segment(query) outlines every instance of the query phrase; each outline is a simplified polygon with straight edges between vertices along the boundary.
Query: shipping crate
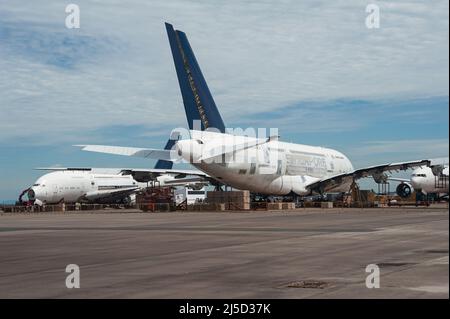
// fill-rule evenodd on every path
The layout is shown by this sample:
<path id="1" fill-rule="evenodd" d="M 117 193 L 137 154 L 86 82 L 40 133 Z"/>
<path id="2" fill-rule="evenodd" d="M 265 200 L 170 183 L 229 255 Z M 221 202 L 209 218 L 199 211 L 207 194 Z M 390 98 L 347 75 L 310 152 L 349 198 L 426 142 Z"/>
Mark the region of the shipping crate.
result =
<path id="1" fill-rule="evenodd" d="M 321 208 L 333 208 L 333 202 L 321 202 Z"/>
<path id="2" fill-rule="evenodd" d="M 207 191 L 207 202 L 213 204 L 224 204 L 225 209 L 230 210 L 250 210 L 250 191 Z M 222 206 L 217 209 L 222 211 Z"/>
<path id="3" fill-rule="evenodd" d="M 283 209 L 282 203 L 268 203 L 267 205 L 267 209 L 270 210 L 279 210 Z"/>
<path id="4" fill-rule="evenodd" d="M 295 209 L 295 203 L 293 202 L 283 202 L 282 205 L 282 209 L 285 210 L 291 210 Z"/>

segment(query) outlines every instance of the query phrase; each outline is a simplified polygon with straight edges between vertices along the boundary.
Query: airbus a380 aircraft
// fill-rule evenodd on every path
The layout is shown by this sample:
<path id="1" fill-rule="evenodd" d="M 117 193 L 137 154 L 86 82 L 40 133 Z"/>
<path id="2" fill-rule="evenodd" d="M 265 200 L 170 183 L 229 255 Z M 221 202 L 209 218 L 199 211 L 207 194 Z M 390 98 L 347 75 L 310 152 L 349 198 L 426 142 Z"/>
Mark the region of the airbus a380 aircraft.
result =
<path id="1" fill-rule="evenodd" d="M 98 173 L 94 168 L 37 168 L 41 170 L 49 170 L 53 171 L 42 176 L 27 190 L 28 199 L 37 205 L 58 203 L 62 202 L 69 203 L 82 202 L 111 203 L 119 201 L 128 202 L 133 195 L 139 190 L 149 186 L 170 186 L 183 186 L 195 189 L 199 189 L 208 184 L 208 176 L 202 172 L 191 170 L 180 170 L 172 169 L 173 162 L 169 161 L 159 160 L 156 164 L 154 169 L 118 169 L 121 173 L 113 174 Z M 170 150 L 173 146 L 176 140 L 170 138 L 166 145 L 165 149 Z M 19 199 L 20 202 L 22 195 Z"/>
<path id="2" fill-rule="evenodd" d="M 110 203 L 125 200 L 140 188 L 137 182 L 129 175 L 93 173 L 89 168 L 84 169 L 82 168 L 43 168 L 46 170 L 55 170 L 42 176 L 41 176 L 28 191 L 28 199 L 37 205 L 52 204 L 63 202 L 67 203 L 84 202 L 106 202 Z"/>
<path id="3" fill-rule="evenodd" d="M 262 138 L 232 135 L 226 132 L 224 123 L 217 108 L 186 36 L 182 31 L 174 30 L 172 25 L 165 23 L 190 131 L 190 138 L 177 141 L 173 151 L 150 149 L 95 145 L 84 145 L 82 150 L 122 155 L 162 159 L 175 161 L 181 158 L 223 183 L 239 189 L 245 189 L 255 193 L 279 195 L 295 194 L 300 195 L 308 195 L 312 193 L 339 192 L 347 192 L 355 179 L 372 176 L 376 182 L 386 181 L 388 177 L 385 172 L 430 166 L 430 161 L 426 160 L 384 164 L 355 170 L 347 157 L 339 151 L 327 148 L 282 142 L 276 137 Z M 200 124 L 196 129 L 196 122 Z"/>

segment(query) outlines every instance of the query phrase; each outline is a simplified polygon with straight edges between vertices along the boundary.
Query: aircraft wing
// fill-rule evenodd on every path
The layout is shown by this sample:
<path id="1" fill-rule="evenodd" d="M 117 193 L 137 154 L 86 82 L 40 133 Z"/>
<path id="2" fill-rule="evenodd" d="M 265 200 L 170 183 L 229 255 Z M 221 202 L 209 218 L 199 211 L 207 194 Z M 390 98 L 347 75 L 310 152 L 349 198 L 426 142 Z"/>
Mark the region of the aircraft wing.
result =
<path id="1" fill-rule="evenodd" d="M 131 194 L 139 190 L 140 188 L 136 186 L 134 187 L 129 187 L 120 189 L 98 190 L 92 191 L 87 193 L 83 196 L 81 197 L 89 200 L 99 200 L 114 199 L 119 197 L 123 197 Z"/>
<path id="2" fill-rule="evenodd" d="M 148 169 L 133 168 L 129 169 L 122 169 L 122 172 L 135 172 L 150 173 L 154 174 L 158 176 L 167 174 L 174 175 L 184 175 L 182 176 L 191 175 L 207 177 L 209 176 L 205 173 L 201 171 L 197 170 L 193 170 L 171 169 Z"/>
<path id="3" fill-rule="evenodd" d="M 207 179 L 199 177 L 194 177 L 190 178 L 183 178 L 172 180 L 165 181 L 164 184 L 173 186 L 178 185 L 183 185 L 191 183 L 201 183 L 208 184 L 209 182 Z"/>
<path id="4" fill-rule="evenodd" d="M 149 149 L 149 148 L 124 147 L 118 146 L 95 145 L 73 145 L 76 146 L 81 147 L 81 150 L 86 151 L 103 153 L 119 155 L 145 158 L 163 160 L 177 162 L 181 160 L 174 150 Z"/>
<path id="5" fill-rule="evenodd" d="M 392 177 L 388 177 L 389 182 L 390 181 L 401 182 L 409 182 L 407 183 L 411 182 L 410 179 L 400 178 Z"/>
<path id="6" fill-rule="evenodd" d="M 139 182 L 146 182 L 154 180 L 159 176 L 168 174 L 171 175 L 175 175 L 175 179 L 183 179 L 187 176 L 196 176 L 197 179 L 206 180 L 210 176 L 198 170 L 190 170 L 168 169 L 123 169 L 120 171 L 124 174 L 132 175 L 135 180 Z"/>
<path id="7" fill-rule="evenodd" d="M 342 184 L 347 183 L 351 184 L 354 181 L 361 178 L 369 177 L 373 177 L 376 183 L 387 182 L 388 176 L 384 173 L 393 171 L 406 170 L 412 168 L 426 166 L 430 166 L 430 160 L 420 160 L 407 162 L 383 164 L 355 170 L 352 172 L 340 174 L 321 180 L 312 183 L 306 186 L 312 191 L 315 191 L 319 193 L 332 192 L 334 188 Z"/>

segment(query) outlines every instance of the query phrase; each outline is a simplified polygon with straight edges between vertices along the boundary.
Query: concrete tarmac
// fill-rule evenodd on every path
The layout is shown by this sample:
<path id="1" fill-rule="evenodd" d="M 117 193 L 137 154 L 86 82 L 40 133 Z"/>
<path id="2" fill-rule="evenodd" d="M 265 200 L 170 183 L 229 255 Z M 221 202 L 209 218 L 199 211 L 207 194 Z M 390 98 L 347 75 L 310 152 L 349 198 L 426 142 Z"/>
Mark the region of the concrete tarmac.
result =
<path id="1" fill-rule="evenodd" d="M 85 212 L 58 214 L 0 214 L 0 298 L 449 298 L 449 229 L 448 208 L 392 208 L 387 209 L 338 209 L 330 210 L 312 209 L 277 212 L 240 212 L 139 213 L 127 212 L 113 213 Z M 65 282 L 68 275 L 65 271 L 67 264 L 77 264 L 80 268 L 80 289 L 67 289 Z M 370 264 L 378 264 L 380 271 L 380 288 L 367 289 L 365 267 Z"/>

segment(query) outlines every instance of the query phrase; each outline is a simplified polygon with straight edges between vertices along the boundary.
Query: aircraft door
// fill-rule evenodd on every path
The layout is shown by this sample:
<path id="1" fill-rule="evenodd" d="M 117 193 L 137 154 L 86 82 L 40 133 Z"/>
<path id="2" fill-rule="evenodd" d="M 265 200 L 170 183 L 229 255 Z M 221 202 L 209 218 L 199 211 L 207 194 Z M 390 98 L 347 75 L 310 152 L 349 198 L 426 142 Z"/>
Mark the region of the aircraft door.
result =
<path id="1" fill-rule="evenodd" d="M 251 157 L 250 161 L 250 165 L 249 174 L 251 175 L 255 175 L 257 171 L 257 158 L 255 157 Z"/>
<path id="2" fill-rule="evenodd" d="M 52 184 L 50 189 L 49 192 L 51 192 L 52 200 L 55 201 L 59 200 L 58 195 L 58 185 L 56 184 Z"/>
<path id="3" fill-rule="evenodd" d="M 277 171 L 278 161 L 278 152 L 271 150 L 267 147 L 268 146 L 264 144 L 259 147 L 258 157 L 260 158 L 258 159 L 259 165 L 259 173 L 262 174 L 274 175 Z"/>
<path id="4" fill-rule="evenodd" d="M 287 163 L 286 156 L 284 152 L 277 152 L 277 175 L 285 175 L 286 173 L 287 167 Z"/>
<path id="5" fill-rule="evenodd" d="M 327 173 L 332 174 L 334 174 L 335 170 L 334 156 L 332 156 L 329 154 L 327 154 L 326 161 L 326 165 Z"/>

